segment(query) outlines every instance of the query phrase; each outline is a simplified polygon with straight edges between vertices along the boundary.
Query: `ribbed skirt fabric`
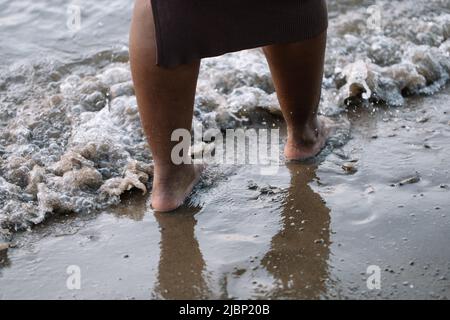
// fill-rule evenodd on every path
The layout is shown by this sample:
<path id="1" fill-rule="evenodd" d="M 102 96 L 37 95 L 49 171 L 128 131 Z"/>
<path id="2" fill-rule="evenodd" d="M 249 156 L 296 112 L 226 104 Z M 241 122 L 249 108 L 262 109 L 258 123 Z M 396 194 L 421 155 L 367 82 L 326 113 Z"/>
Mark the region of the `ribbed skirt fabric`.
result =
<path id="1" fill-rule="evenodd" d="M 312 38 L 325 31 L 328 25 L 326 0 L 151 0 L 156 32 L 157 56 L 157 65 L 164 67 L 172 67 L 190 62 L 201 58 L 217 56 L 225 53 L 275 44 L 297 42 Z"/>

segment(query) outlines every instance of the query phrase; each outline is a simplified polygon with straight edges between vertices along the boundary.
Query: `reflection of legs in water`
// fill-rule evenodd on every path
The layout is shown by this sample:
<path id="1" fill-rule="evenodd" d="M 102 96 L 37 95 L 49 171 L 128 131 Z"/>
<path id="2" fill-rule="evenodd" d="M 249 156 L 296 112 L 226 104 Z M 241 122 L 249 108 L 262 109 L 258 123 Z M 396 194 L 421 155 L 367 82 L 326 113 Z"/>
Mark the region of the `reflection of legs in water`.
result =
<path id="1" fill-rule="evenodd" d="M 291 185 L 287 193 L 282 214 L 283 226 L 280 232 L 272 239 L 270 251 L 263 258 L 262 263 L 269 272 L 273 275 L 280 285 L 273 293 L 273 297 L 312 298 L 317 298 L 325 289 L 324 281 L 327 277 L 327 262 L 329 254 L 329 236 L 330 220 L 329 211 L 319 194 L 315 193 L 308 184 L 314 179 L 316 167 L 292 163 L 288 165 L 291 175 Z"/>
<path id="2" fill-rule="evenodd" d="M 195 239 L 194 230 L 196 223 L 193 213 L 173 214 L 168 215 L 156 213 L 155 216 L 159 224 L 161 232 L 161 246 L 158 281 L 156 292 L 166 299 L 194 299 L 209 298 L 208 290 L 206 282 L 203 276 L 205 265 L 197 240 Z"/>
<path id="3" fill-rule="evenodd" d="M 288 139 L 285 149 L 285 155 L 287 160 L 300 160 L 314 156 L 323 148 L 329 133 L 329 121 L 322 117 L 318 117 L 317 112 L 320 99 L 323 73 L 326 42 L 326 32 L 315 38 L 297 43 L 271 45 L 263 48 L 269 64 L 280 105 L 288 128 Z"/>
<path id="4" fill-rule="evenodd" d="M 152 207 L 158 211 L 172 211 L 181 205 L 192 189 L 199 177 L 201 167 L 187 164 L 175 165 L 171 159 L 171 151 L 176 142 L 171 142 L 171 135 L 175 129 L 185 129 L 190 131 L 193 115 L 193 107 L 200 61 L 196 61 L 190 64 L 182 65 L 171 69 L 167 69 L 156 66 L 156 51 L 155 34 L 152 10 L 149 0 L 136 0 L 130 34 L 130 61 L 136 95 L 143 127 L 148 138 L 154 161 L 154 176 L 152 194 Z"/>

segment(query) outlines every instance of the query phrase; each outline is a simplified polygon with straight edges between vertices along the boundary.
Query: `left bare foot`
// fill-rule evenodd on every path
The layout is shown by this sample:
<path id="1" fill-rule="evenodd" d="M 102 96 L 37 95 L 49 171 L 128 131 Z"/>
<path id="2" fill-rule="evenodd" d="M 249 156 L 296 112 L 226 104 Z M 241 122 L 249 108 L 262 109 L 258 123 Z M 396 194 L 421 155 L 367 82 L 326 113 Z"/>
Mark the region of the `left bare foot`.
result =
<path id="1" fill-rule="evenodd" d="M 201 172 L 204 168 L 204 165 L 187 165 L 173 166 L 171 170 L 161 169 L 155 165 L 155 173 L 151 198 L 151 204 L 153 209 L 158 212 L 167 212 L 174 211 L 182 205 L 200 179 Z"/>

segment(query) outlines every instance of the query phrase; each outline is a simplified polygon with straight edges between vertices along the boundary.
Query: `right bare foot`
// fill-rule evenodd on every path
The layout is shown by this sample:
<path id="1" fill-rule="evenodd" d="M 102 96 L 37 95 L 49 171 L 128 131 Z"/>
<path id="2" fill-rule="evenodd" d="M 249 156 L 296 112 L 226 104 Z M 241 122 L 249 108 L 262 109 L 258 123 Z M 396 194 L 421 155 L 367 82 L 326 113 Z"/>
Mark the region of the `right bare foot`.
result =
<path id="1" fill-rule="evenodd" d="M 182 205 L 200 179 L 201 172 L 203 169 L 203 165 L 192 165 L 186 165 L 174 166 L 169 169 L 159 170 L 155 167 L 155 173 L 151 198 L 151 204 L 154 210 L 160 212 L 169 212 L 177 209 Z"/>
<path id="2" fill-rule="evenodd" d="M 300 130 L 299 128 L 292 128 L 290 134 L 288 134 L 288 139 L 285 148 L 285 157 L 287 161 L 301 161 L 316 156 L 324 147 L 331 133 L 333 123 L 330 119 L 323 116 L 319 116 L 311 124 Z"/>

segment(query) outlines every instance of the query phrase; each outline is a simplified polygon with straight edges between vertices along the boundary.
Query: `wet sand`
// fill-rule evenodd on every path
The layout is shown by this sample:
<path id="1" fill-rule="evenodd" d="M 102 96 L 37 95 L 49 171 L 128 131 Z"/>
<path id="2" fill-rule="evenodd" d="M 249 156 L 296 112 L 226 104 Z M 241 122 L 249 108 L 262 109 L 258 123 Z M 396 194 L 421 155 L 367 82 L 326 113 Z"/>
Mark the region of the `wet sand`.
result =
<path id="1" fill-rule="evenodd" d="M 5 261 L 0 265 L 0 299 L 22 298 L 29 299 L 196 299 L 204 298 L 237 299 L 287 298 L 292 299 L 448 299 L 450 295 L 450 227 L 449 196 L 450 174 L 448 162 L 450 155 L 450 88 L 434 96 L 409 99 L 403 108 L 366 107 L 350 108 L 346 114 L 352 125 L 351 139 L 319 163 L 282 165 L 276 176 L 260 176 L 258 166 L 225 167 L 209 185 L 198 189 L 188 205 L 173 214 L 154 214 L 148 204 L 148 197 L 137 191 L 126 194 L 118 207 L 101 213 L 56 216 L 28 231 L 15 234 Z M 67 290 L 67 266 L 78 265 L 81 271 L 81 290 Z M 372 265 L 381 267 L 381 290 L 368 290 L 366 269 Z"/>

